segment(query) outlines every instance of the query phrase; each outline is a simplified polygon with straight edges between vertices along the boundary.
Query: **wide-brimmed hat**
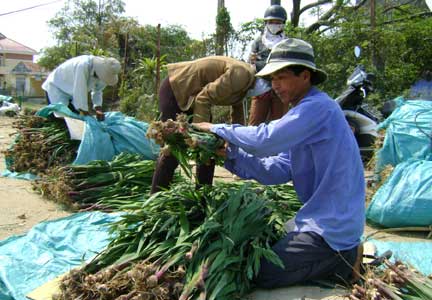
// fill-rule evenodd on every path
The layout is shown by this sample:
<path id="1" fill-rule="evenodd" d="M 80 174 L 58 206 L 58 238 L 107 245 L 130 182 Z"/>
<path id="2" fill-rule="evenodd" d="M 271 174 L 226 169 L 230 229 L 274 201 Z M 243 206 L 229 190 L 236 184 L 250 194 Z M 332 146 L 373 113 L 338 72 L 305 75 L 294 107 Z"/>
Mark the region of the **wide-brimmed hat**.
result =
<path id="1" fill-rule="evenodd" d="M 266 63 L 265 67 L 255 75 L 261 77 L 266 77 L 286 67 L 298 65 L 308 67 L 312 72 L 313 84 L 318 84 L 325 81 L 327 78 L 327 73 L 315 66 L 314 53 L 312 46 L 308 43 L 302 40 L 294 38 L 289 38 L 281 41 L 273 46 Z"/>
<path id="2" fill-rule="evenodd" d="M 117 59 L 113 58 L 106 58 L 94 56 L 93 59 L 93 65 L 95 72 L 99 79 L 100 79 L 108 85 L 113 86 L 117 84 L 118 80 L 118 75 L 121 70 L 121 65 Z"/>

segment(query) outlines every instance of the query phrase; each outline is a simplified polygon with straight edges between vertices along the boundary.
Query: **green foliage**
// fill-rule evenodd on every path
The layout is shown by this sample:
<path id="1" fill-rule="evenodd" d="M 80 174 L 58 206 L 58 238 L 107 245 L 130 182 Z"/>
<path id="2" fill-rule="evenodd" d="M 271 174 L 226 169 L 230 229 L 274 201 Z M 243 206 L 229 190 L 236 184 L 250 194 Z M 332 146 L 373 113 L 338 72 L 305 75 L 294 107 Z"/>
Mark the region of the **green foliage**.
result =
<path id="1" fill-rule="evenodd" d="M 134 70 L 132 71 L 133 79 L 136 85 L 141 85 L 143 92 L 148 92 L 155 91 L 156 87 L 157 60 L 158 59 L 154 57 L 150 58 L 145 57 L 140 60 L 138 60 L 138 64 Z M 166 55 L 162 55 L 160 58 L 160 67 L 162 72 L 162 76 L 166 74 L 165 65 L 166 67 Z"/>
<path id="2" fill-rule="evenodd" d="M 110 55 L 110 54 L 107 50 L 99 48 L 95 48 L 97 49 L 92 49 L 89 53 L 95 56 L 109 57 Z"/>
<path id="3" fill-rule="evenodd" d="M 232 56 L 242 58 L 246 53 L 248 56 L 250 49 L 250 45 L 253 40 L 261 33 L 264 26 L 264 19 L 254 19 L 253 21 L 242 23 L 239 30 L 233 32 L 231 36 L 231 40 L 228 44 L 228 52 L 230 52 Z"/>
<path id="4" fill-rule="evenodd" d="M 141 120 L 150 121 L 157 117 L 158 112 L 157 107 L 158 99 L 155 94 L 156 90 L 156 72 L 157 60 L 154 56 L 153 58 L 143 58 L 138 63 L 138 67 L 131 71 L 130 74 L 129 80 L 123 82 L 120 91 L 120 95 L 122 99 L 120 103 L 120 110 L 127 115 L 133 116 Z M 162 71 L 160 75 L 163 79 L 166 73 L 165 67 L 166 63 L 166 55 L 163 55 L 160 59 L 160 63 Z"/>
<path id="5" fill-rule="evenodd" d="M 42 49 L 42 53 L 41 56 L 38 61 L 38 64 L 50 70 L 56 69 L 55 68 L 66 60 L 72 57 L 70 49 L 70 45 L 63 45 L 61 46 L 51 47 Z"/>
<path id="6" fill-rule="evenodd" d="M 49 23 L 57 42 L 57 46 L 44 49 L 43 54 L 39 61 L 42 66 L 52 70 L 67 59 L 84 54 L 88 54 L 117 57 L 124 65 L 124 72 L 121 77 L 119 93 L 120 97 L 125 103 L 120 103 L 120 109 L 125 113 L 146 120 L 151 120 L 157 115 L 156 82 L 156 60 L 158 33 L 157 27 L 149 25 L 141 26 L 134 19 L 121 16 L 124 11 L 124 5 L 122 1 L 116 0 L 105 1 L 81 0 L 69 0 L 63 8 Z M 195 59 L 207 55 L 209 46 L 208 40 L 199 41 L 191 39 L 181 26 L 172 25 L 160 29 L 160 41 L 161 65 L 172 62 Z M 116 90 L 112 90 L 104 93 L 105 104 L 118 99 Z M 160 76 L 161 81 L 166 75 L 166 71 L 162 68 Z"/>
<path id="7" fill-rule="evenodd" d="M 363 64 L 368 72 L 374 73 L 376 77 L 374 81 L 375 94 L 369 96 L 369 102 L 376 107 L 380 108 L 385 101 L 405 93 L 416 80 L 423 69 L 431 65 L 432 61 L 432 50 L 430 46 L 430 38 L 428 32 L 432 25 L 432 18 L 416 19 L 412 20 L 408 19 L 402 22 L 388 23 L 390 16 L 376 12 L 380 17 L 377 22 L 379 24 L 373 32 L 369 26 L 365 26 L 366 17 L 360 12 L 354 15 L 347 15 L 344 22 L 339 25 L 331 34 L 322 35 L 312 34 L 302 38 L 309 41 L 314 47 L 317 65 L 325 70 L 329 75 L 329 80 L 322 85 L 323 90 L 327 91 L 331 96 L 336 97 L 346 88 L 346 80 L 357 64 Z M 360 59 L 356 60 L 353 49 L 355 45 L 361 46 L 362 52 Z"/>
<path id="8" fill-rule="evenodd" d="M 120 91 L 120 97 L 121 99 L 120 108 L 123 113 L 133 116 L 146 121 L 154 119 L 158 114 L 157 106 L 158 100 L 156 93 L 156 59 L 155 55 L 157 51 L 157 27 L 147 25 L 141 27 L 139 26 L 131 28 L 127 35 L 127 43 L 125 39 L 120 45 L 127 45 L 119 52 L 126 55 L 126 75 Z M 160 44 L 161 62 L 160 82 L 167 76 L 167 72 L 164 67 L 167 63 L 194 59 L 205 56 L 207 50 L 203 41 L 197 41 L 189 38 L 186 31 L 180 26 L 173 25 L 160 29 Z"/>
<path id="9" fill-rule="evenodd" d="M 399 10 L 384 11 L 384 7 L 377 5 L 377 26 L 373 32 L 370 27 L 369 8 L 354 9 L 344 4 L 333 11 L 333 17 L 326 20 L 321 19 L 320 25 L 314 29 L 286 23 L 285 32 L 288 37 L 296 37 L 309 41 L 314 47 L 316 55 L 316 64 L 328 72 L 329 80 L 320 87 L 334 97 L 340 94 L 346 87 L 346 80 L 358 62 L 363 64 L 368 72 L 373 72 L 376 76 L 375 85 L 377 92 L 369 97 L 372 104 L 379 106 L 386 100 L 405 93 L 425 68 L 432 66 L 432 52 L 430 32 L 432 25 L 432 18 L 420 8 L 404 4 Z M 57 42 L 56 46 L 44 49 L 42 56 L 38 62 L 44 67 L 52 69 L 69 58 L 84 54 L 93 54 L 117 57 L 124 66 L 119 93 L 123 103 L 119 104 L 123 112 L 146 119 L 151 119 L 157 114 L 155 94 L 155 68 L 154 64 L 157 51 L 158 30 L 156 26 L 146 25 L 142 26 L 134 19 L 122 16 L 124 9 L 124 1 L 116 0 L 97 1 L 93 0 L 68 0 L 63 8 L 49 23 Z M 223 45 L 222 54 L 242 59 L 248 54 L 251 42 L 261 31 L 264 26 L 263 19 L 255 19 L 241 25 L 240 29 L 234 30 L 231 25 L 229 12 L 225 8 L 220 10 L 216 19 L 217 32 L 200 40 L 192 40 L 181 26 L 169 25 L 160 29 L 160 52 L 166 63 L 190 60 L 218 53 L 216 45 Z M 215 109 L 214 121 L 225 121 L 229 113 L 228 109 Z M 358 61 L 354 57 L 353 50 L 355 45 L 362 47 L 362 56 Z M 118 98 L 114 89 L 108 96 L 114 100 Z M 412 18 L 412 15 L 421 13 L 422 17 Z M 160 80 L 167 74 L 162 69 Z M 323 18 L 327 13 L 319 13 Z"/>
<path id="10" fill-rule="evenodd" d="M 218 11 L 216 18 L 216 54 L 219 55 L 227 54 L 228 52 L 227 45 L 230 38 L 234 30 L 232 26 L 229 13 L 226 7 L 221 7 Z"/>
<path id="11" fill-rule="evenodd" d="M 124 91 L 120 103 L 120 111 L 130 116 L 134 117 L 138 119 L 146 122 L 150 122 L 156 118 L 158 114 L 157 104 L 155 103 L 153 94 L 144 94 L 141 88 L 135 88 L 127 90 L 125 93 Z"/>
<path id="12" fill-rule="evenodd" d="M 56 46 L 43 49 L 42 55 L 38 63 L 42 66 L 52 70 L 60 64 L 70 58 L 85 54 L 89 54 L 109 56 L 117 57 L 118 49 L 117 39 L 113 33 L 113 29 L 117 25 L 116 21 L 124 11 L 124 3 L 120 0 L 106 0 L 102 1 L 86 0 L 68 0 L 60 11 L 53 18 L 48 21 L 49 26 L 57 42 Z"/>
<path id="13" fill-rule="evenodd" d="M 97 43 L 102 43 L 103 35 L 105 26 L 109 24 L 113 18 L 117 17 L 124 12 L 124 3 L 120 0 L 107 0 L 98 2 L 93 0 L 68 0 L 62 9 L 55 17 L 48 22 L 54 33 L 56 40 L 61 43 L 65 43 L 73 41 L 78 41 L 85 45 L 91 45 Z"/>

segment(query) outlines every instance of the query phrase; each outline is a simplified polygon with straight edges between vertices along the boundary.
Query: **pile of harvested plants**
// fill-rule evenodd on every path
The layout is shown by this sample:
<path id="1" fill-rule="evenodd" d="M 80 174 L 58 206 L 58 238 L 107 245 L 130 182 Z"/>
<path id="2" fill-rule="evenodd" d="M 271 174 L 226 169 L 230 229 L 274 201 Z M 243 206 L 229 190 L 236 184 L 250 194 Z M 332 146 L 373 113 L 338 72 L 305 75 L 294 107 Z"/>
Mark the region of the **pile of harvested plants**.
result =
<path id="1" fill-rule="evenodd" d="M 114 157 L 112 161 L 98 160 L 92 161 L 85 165 L 69 165 L 53 169 L 45 176 L 33 183 L 34 188 L 47 198 L 54 201 L 65 204 L 76 209 L 107 209 L 111 210 L 123 205 L 125 202 L 140 201 L 144 195 L 148 194 L 151 186 L 152 178 L 155 166 L 155 162 L 150 160 L 145 160 L 138 154 L 122 153 Z M 180 181 L 177 175 L 175 182 Z"/>
<path id="2" fill-rule="evenodd" d="M 399 261 L 392 263 L 386 259 L 384 268 L 381 267 L 367 270 L 367 271 L 362 277 L 362 281 L 359 283 L 354 285 L 349 299 L 354 300 L 428 300 L 432 299 L 432 280 L 416 271 L 405 264 Z"/>
<path id="3" fill-rule="evenodd" d="M 157 144 L 165 147 L 160 150 L 164 153 L 170 153 L 176 157 L 180 164 L 180 165 L 188 177 L 192 177 L 191 167 L 189 163 L 190 160 L 204 164 L 211 159 L 215 160 L 216 164 L 223 165 L 223 159 L 217 155 L 217 150 L 223 148 L 224 144 L 223 140 L 212 133 L 204 132 L 197 129 L 188 123 L 188 117 L 183 114 L 177 116 L 176 122 L 170 119 L 165 122 L 155 121 L 151 123 L 147 131 L 147 137 L 155 140 Z"/>
<path id="4" fill-rule="evenodd" d="M 386 130 L 382 129 L 377 132 L 377 136 L 374 142 L 373 149 L 373 154 L 371 158 L 367 163 L 365 167 L 366 171 L 376 171 L 376 165 L 379 153 L 384 143 L 385 136 L 386 134 Z"/>
<path id="5" fill-rule="evenodd" d="M 284 234 L 284 222 L 294 215 L 300 205 L 291 186 L 267 187 L 251 184 L 225 183 L 202 187 L 197 190 L 190 184 L 177 184 L 172 189 L 154 194 L 143 202 L 132 202 L 127 205 L 128 209 L 136 208 L 122 215 L 121 219 L 112 225 L 113 238 L 108 247 L 77 272 L 78 276 L 71 274 L 62 283 L 63 296 L 57 299 L 69 299 L 66 294 L 71 285 L 85 287 L 86 291 L 74 295 L 74 299 L 209 299 L 214 300 L 235 299 L 250 291 L 252 280 L 260 269 L 260 262 L 263 257 L 277 264 L 282 263 L 270 247 Z M 151 281 L 152 289 L 137 290 L 133 286 L 126 289 L 111 287 L 113 279 L 101 286 L 96 284 L 90 284 L 87 277 L 114 271 L 120 277 L 124 268 L 132 266 L 137 262 L 149 264 L 153 267 L 150 277 L 146 275 L 138 284 L 143 285 Z M 178 273 L 179 268 L 185 272 L 181 275 L 184 279 L 167 287 L 165 278 L 172 273 Z M 155 287 L 173 291 L 166 297 L 156 298 L 152 292 Z M 114 298 L 108 297 L 105 289 L 108 285 L 111 289 L 121 290 L 121 296 L 117 293 Z"/>
<path id="6" fill-rule="evenodd" d="M 157 276 L 157 266 L 143 261 L 135 264 L 124 264 L 120 266 L 113 266 L 102 270 L 94 274 L 87 274 L 80 270 L 73 270 L 64 277 L 60 285 L 60 293 L 54 295 L 52 300 L 71 299 L 107 299 L 127 300 L 131 299 L 162 300 L 177 300 L 182 292 L 185 271 L 181 266 L 175 270 L 166 272 L 161 276 Z"/>
<path id="7" fill-rule="evenodd" d="M 44 174 L 50 168 L 57 166 L 61 166 L 72 162 L 75 158 L 77 150 L 79 146 L 79 141 L 70 140 L 68 130 L 64 120 L 55 118 L 49 119 L 44 118 L 33 115 L 20 115 L 13 123 L 13 127 L 17 129 L 15 142 L 9 149 L 4 152 L 9 170 L 17 172 L 28 172 L 36 175 Z"/>

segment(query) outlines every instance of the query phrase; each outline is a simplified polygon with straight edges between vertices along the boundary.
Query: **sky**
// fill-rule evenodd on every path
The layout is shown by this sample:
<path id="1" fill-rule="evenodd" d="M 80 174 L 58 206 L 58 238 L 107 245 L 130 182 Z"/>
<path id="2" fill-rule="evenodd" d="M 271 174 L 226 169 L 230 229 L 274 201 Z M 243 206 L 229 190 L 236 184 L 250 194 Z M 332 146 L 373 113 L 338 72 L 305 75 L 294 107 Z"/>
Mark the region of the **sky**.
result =
<path id="1" fill-rule="evenodd" d="M 125 15 L 136 18 L 141 25 L 148 24 L 156 26 L 159 22 L 162 26 L 170 24 L 182 25 L 192 38 L 200 39 L 205 35 L 214 32 L 217 7 L 217 0 L 124 0 L 126 10 Z M 45 47 L 53 46 L 55 42 L 46 22 L 53 17 L 63 7 L 66 0 L 55 1 L 51 0 L 1 0 L 0 11 L 0 32 L 7 37 L 34 49 L 38 51 Z M 241 23 L 258 18 L 262 18 L 265 10 L 270 4 L 270 0 L 225 0 L 225 5 L 230 13 L 232 26 L 237 29 Z M 289 13 L 291 9 L 291 0 L 281 0 L 281 4 Z M 48 4 L 40 7 L 5 15 L 1 15 L 9 12 L 40 5 L 40 4 Z"/>

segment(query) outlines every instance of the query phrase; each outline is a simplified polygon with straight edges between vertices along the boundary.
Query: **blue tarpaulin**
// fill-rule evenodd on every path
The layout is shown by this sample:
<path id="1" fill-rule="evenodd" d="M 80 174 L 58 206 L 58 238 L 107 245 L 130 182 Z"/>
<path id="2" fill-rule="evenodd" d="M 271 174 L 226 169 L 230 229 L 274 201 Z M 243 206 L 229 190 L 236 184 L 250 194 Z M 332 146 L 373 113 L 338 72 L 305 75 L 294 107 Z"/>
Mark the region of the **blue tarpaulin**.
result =
<path id="1" fill-rule="evenodd" d="M 414 159 L 398 164 L 384 184 L 380 187 L 374 195 L 366 211 L 366 218 L 373 223 L 388 227 L 428 226 L 432 224 L 432 161 L 417 160 Z"/>
<path id="2" fill-rule="evenodd" d="M 412 100 L 403 101 L 402 96 L 398 99 L 400 104 L 396 109 L 384 122 L 380 123 L 378 129 L 386 129 L 386 134 L 382 148 L 377 153 L 377 157 L 376 170 L 379 172 L 387 165 L 395 166 L 400 163 L 412 158 L 428 160 L 432 159 L 432 101 Z"/>
<path id="3" fill-rule="evenodd" d="M 432 249 L 432 241 L 417 241 L 413 242 L 399 241 L 384 241 L 372 239 L 367 240 L 372 243 L 376 246 L 377 250 L 377 255 L 382 255 L 386 250 L 391 250 L 393 254 L 390 260 L 394 262 L 394 261 L 399 260 L 405 263 L 410 265 L 423 274 L 423 275 L 428 276 L 432 273 L 432 261 L 431 257 Z"/>
<path id="4" fill-rule="evenodd" d="M 96 160 L 105 160 L 110 161 L 114 156 L 124 152 L 134 153 L 142 155 L 144 159 L 155 160 L 159 153 L 160 147 L 152 140 L 146 139 L 146 133 L 149 125 L 144 122 L 138 121 L 134 118 L 125 116 L 119 112 L 106 112 L 104 121 L 99 121 L 91 116 L 81 116 L 76 114 L 71 111 L 63 104 L 51 104 L 41 109 L 37 114 L 41 116 L 45 117 L 54 112 L 73 118 L 85 121 L 85 126 L 84 135 L 80 144 L 74 164 L 86 164 L 91 161 Z"/>
<path id="5" fill-rule="evenodd" d="M 78 213 L 65 218 L 41 223 L 33 227 L 25 236 L 13 236 L 0 242 L 0 300 L 26 300 L 25 295 L 45 283 L 77 266 L 81 265 L 84 261 L 88 261 L 107 246 L 109 235 L 107 225 L 119 219 L 119 214 L 110 214 L 100 212 Z"/>

